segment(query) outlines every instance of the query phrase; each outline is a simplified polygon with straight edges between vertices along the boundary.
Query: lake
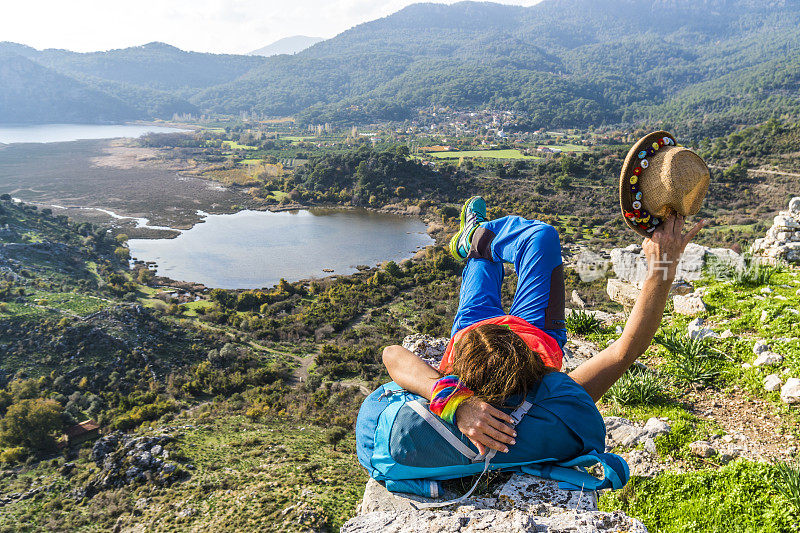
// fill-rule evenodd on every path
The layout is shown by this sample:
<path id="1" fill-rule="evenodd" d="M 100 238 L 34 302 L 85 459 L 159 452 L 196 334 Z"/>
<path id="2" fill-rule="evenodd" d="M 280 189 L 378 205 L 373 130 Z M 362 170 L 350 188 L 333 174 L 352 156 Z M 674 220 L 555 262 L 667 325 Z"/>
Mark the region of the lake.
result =
<path id="1" fill-rule="evenodd" d="M 155 261 L 158 266 L 157 273 L 175 280 L 198 282 L 213 288 L 239 289 L 268 287 L 277 284 L 282 277 L 290 281 L 332 275 L 322 269 L 334 269 L 333 274 L 353 274 L 357 265 L 373 266 L 385 260 L 400 261 L 411 257 L 419 248 L 433 243 L 433 239 L 426 234 L 426 224 L 417 219 L 363 210 L 310 209 L 291 212 L 240 211 L 234 214 L 206 215 L 203 221 L 173 239 L 132 239 L 128 242 L 132 257 L 145 261 Z"/>
<path id="2" fill-rule="evenodd" d="M 125 137 L 136 138 L 148 133 L 165 133 L 184 132 L 189 130 L 157 126 L 133 124 L 111 125 L 59 124 L 40 124 L 36 125 L 0 125 L 0 143 L 6 144 L 19 143 L 48 143 L 98 139 L 107 139 Z"/>

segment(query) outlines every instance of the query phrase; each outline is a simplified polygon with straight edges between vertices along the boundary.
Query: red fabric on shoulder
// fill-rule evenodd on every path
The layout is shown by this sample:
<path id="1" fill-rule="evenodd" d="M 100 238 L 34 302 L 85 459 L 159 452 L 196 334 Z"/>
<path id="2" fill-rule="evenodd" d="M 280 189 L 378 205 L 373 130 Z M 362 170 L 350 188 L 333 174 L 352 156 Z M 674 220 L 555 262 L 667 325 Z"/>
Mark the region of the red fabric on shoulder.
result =
<path id="1" fill-rule="evenodd" d="M 522 338 L 526 345 L 541 356 L 545 365 L 561 371 L 563 355 L 562 351 L 555 339 L 537 327 L 518 317 L 507 315 L 483 320 L 458 331 L 455 336 L 450 339 L 438 371 L 446 375 L 452 373 L 453 349 L 454 345 L 462 338 L 465 333 L 474 328 L 486 324 L 495 324 L 508 326 L 511 330 Z"/>

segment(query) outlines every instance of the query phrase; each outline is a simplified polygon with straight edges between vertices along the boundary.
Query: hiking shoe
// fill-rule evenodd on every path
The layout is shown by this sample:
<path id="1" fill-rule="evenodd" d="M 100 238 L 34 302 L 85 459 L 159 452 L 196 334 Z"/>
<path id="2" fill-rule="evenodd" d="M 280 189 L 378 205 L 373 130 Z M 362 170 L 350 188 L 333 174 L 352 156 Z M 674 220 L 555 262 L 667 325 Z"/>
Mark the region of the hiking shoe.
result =
<path id="1" fill-rule="evenodd" d="M 460 225 L 459 230 L 452 238 L 450 242 L 450 251 L 454 258 L 461 260 L 466 259 L 471 247 L 471 240 L 474 233 L 481 223 L 486 222 L 486 205 L 484 200 L 479 196 L 474 196 L 465 202 L 460 215 Z"/>

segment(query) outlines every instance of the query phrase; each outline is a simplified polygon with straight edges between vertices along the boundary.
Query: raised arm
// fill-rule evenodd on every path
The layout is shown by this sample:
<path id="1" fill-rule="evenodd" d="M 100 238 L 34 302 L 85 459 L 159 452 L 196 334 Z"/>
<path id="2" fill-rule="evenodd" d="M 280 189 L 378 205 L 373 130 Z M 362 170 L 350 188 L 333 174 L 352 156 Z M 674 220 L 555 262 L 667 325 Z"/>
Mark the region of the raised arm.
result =
<path id="1" fill-rule="evenodd" d="M 640 294 L 632 310 L 622 334 L 613 344 L 581 365 L 568 375 L 585 388 L 594 401 L 598 401 L 603 395 L 623 374 L 634 361 L 649 347 L 660 324 L 671 286 L 675 276 L 679 260 L 686 246 L 702 227 L 702 221 L 695 225 L 685 236 L 682 232 L 685 220 L 682 216 L 671 215 L 654 232 L 651 238 L 645 239 L 643 246 L 648 264 L 648 273 Z"/>
<path id="2" fill-rule="evenodd" d="M 512 427 L 506 424 L 512 422 L 510 416 L 478 398 L 470 398 L 459 405 L 456 410 L 455 421 L 460 431 L 469 438 L 482 455 L 488 447 L 502 452 L 508 451 L 507 445 L 514 444 L 516 433 Z M 386 347 L 383 351 L 383 362 L 392 380 L 405 389 L 430 400 L 434 383 L 443 375 L 413 353 L 401 346 L 394 345 Z"/>

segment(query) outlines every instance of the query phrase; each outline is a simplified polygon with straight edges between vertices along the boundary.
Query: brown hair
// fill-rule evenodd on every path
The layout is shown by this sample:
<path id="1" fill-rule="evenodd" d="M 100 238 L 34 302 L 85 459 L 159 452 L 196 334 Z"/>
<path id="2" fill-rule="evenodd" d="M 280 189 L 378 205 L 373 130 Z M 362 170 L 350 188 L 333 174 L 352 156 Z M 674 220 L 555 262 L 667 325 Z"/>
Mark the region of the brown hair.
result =
<path id="1" fill-rule="evenodd" d="M 509 396 L 520 395 L 524 398 L 530 388 L 541 380 L 543 376 L 553 370 L 545 365 L 540 355 L 532 350 L 521 337 L 506 326 L 493 324 L 485 324 L 467 331 L 454 348 L 453 371 L 467 387 L 474 391 L 476 395 L 488 403 L 502 405 Z"/>

